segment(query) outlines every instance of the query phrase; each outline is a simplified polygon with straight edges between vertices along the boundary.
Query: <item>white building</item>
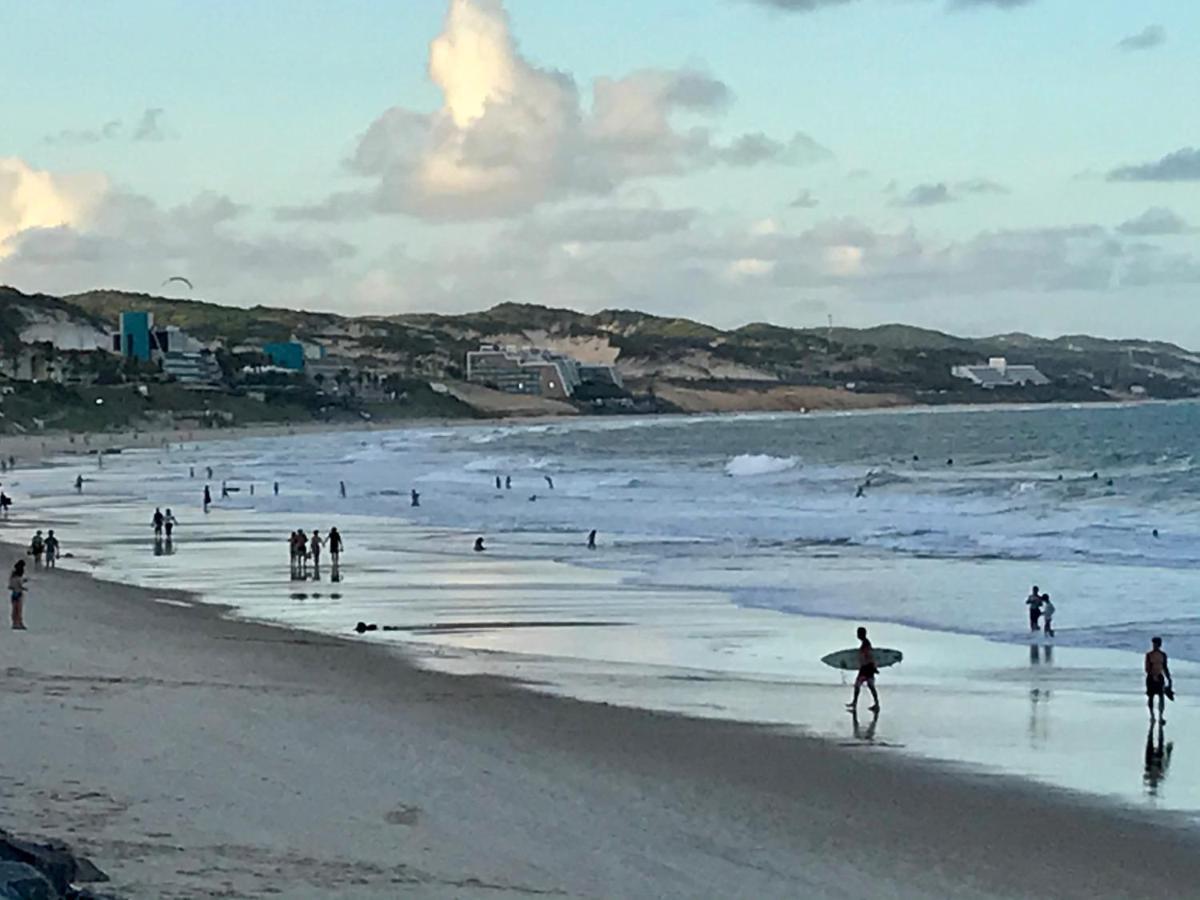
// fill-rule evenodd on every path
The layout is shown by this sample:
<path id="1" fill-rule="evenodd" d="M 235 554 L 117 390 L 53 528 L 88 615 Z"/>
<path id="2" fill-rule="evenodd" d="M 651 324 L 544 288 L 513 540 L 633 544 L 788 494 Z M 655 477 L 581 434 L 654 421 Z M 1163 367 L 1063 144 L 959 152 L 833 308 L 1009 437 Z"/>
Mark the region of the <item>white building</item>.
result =
<path id="1" fill-rule="evenodd" d="M 1048 378 L 1032 365 L 1010 365 L 1005 357 L 991 357 L 986 364 L 953 366 L 950 373 L 955 377 L 966 379 L 986 389 L 998 387 L 1023 387 L 1031 385 L 1045 385 L 1050 383 Z"/>

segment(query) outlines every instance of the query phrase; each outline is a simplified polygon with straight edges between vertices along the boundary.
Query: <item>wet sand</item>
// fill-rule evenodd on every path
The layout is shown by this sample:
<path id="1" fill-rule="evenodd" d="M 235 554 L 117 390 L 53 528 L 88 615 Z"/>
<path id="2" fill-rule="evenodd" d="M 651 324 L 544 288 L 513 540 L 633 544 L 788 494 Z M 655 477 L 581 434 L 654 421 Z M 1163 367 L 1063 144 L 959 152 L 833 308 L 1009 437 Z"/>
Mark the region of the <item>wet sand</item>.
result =
<path id="1" fill-rule="evenodd" d="M 65 571 L 35 577 L 28 606 L 29 633 L 0 632 L 4 695 L 0 716 L 5 761 L 0 789 L 7 828 L 72 840 L 114 876 L 113 888 L 135 897 L 263 896 L 357 898 L 408 896 L 747 897 L 1142 897 L 1152 884 L 1178 892 L 1200 876 L 1197 836 L 1182 817 L 1129 810 L 1014 779 L 952 771 L 859 743 L 850 747 L 763 727 L 661 714 L 538 695 L 495 678 L 420 671 L 390 648 L 226 619 L 182 595 L 154 594 Z M 0 565 L 11 564 L 12 548 L 2 549 Z"/>

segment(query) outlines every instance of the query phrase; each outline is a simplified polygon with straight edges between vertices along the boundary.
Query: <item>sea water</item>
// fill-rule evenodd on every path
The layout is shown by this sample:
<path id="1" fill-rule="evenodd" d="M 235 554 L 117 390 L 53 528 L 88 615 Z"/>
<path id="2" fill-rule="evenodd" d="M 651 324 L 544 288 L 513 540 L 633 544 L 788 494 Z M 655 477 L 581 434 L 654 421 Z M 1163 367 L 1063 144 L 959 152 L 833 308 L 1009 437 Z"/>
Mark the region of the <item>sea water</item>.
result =
<path id="1" fill-rule="evenodd" d="M 929 755 L 1016 771 L 1067 786 L 1127 796 L 1141 788 L 1125 767 L 1140 764 L 1142 733 L 1126 724 L 1139 707 L 1139 657 L 1152 634 L 1162 634 L 1174 659 L 1200 661 L 1200 618 L 1192 610 L 1200 583 L 1200 478 L 1192 456 L 1200 424 L 1200 404 L 1174 404 L 597 419 L 428 426 L 195 442 L 96 458 L 64 458 L 40 470 L 19 470 L 7 486 L 18 499 L 18 524 L 57 521 L 73 565 L 140 585 L 189 589 L 251 617 L 345 635 L 359 619 L 396 628 L 365 639 L 403 641 L 433 666 L 461 672 L 496 672 L 574 696 L 791 725 L 838 737 L 845 688 L 840 675 L 819 665 L 820 654 L 854 644 L 854 626 L 867 623 L 879 642 L 904 648 L 907 660 L 884 679 L 897 689 L 881 739 Z M 347 541 L 341 581 L 331 581 L 327 558 L 321 581 L 288 579 L 287 534 L 336 524 Z M 1035 582 L 1057 605 L 1055 641 L 1030 636 L 1024 599 Z M 946 686 L 985 695 L 989 718 L 972 720 L 973 739 L 964 741 Z M 173 508 L 180 523 L 171 549 L 151 544 L 150 519 L 155 507 Z M 1170 805 L 1200 810 L 1200 794 L 1176 778 Z M 199 510 L 205 483 L 215 496 L 211 514 Z M 81 495 L 71 485 L 79 472 L 87 479 Z"/>
<path id="2" fill-rule="evenodd" d="M 223 441 L 109 457 L 102 471 L 75 462 L 90 480 L 85 498 L 108 495 L 192 511 L 206 482 L 220 507 L 287 516 L 305 530 L 347 513 L 483 536 L 499 553 L 612 569 L 648 587 L 725 591 L 737 605 L 856 620 L 889 621 L 1004 640 L 1025 638 L 1025 597 L 1034 583 L 1054 596 L 1059 645 L 1140 649 L 1151 631 L 1168 637 L 1176 656 L 1200 661 L 1200 618 L 1195 611 L 1200 560 L 1200 404 L 1110 406 L 959 409 L 869 413 L 593 419 L 533 423 L 427 427 Z M 54 479 L 26 481 L 33 498 L 68 495 L 70 470 Z M 584 546 L 592 528 L 599 534 L 596 552 Z M 222 481 L 235 491 L 222 502 Z"/>

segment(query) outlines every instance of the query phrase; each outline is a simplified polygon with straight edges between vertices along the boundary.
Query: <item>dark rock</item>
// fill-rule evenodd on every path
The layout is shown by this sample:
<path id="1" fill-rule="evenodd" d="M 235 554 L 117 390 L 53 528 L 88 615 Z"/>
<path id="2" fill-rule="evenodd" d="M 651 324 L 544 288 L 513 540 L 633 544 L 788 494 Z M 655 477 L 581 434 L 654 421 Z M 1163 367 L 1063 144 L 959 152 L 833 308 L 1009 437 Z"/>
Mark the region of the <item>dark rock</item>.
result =
<path id="1" fill-rule="evenodd" d="M 68 845 L 57 842 L 37 843 L 16 838 L 0 831 L 0 861 L 28 864 L 41 872 L 53 886 L 58 895 L 65 894 L 73 882 L 106 882 L 109 878 L 86 858 L 76 857 Z"/>
<path id="2" fill-rule="evenodd" d="M 0 861 L 0 900 L 61 900 L 62 895 L 41 872 L 32 866 L 22 862 Z"/>

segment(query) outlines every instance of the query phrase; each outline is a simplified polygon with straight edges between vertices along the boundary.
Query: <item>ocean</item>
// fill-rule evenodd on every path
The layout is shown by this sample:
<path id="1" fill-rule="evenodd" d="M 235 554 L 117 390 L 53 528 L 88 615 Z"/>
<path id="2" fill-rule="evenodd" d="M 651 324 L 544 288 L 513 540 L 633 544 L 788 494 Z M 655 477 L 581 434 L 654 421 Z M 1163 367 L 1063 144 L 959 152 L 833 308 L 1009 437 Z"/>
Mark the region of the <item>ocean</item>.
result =
<path id="1" fill-rule="evenodd" d="M 96 472 L 85 465 L 88 502 L 109 495 L 193 511 L 210 465 L 214 495 L 224 480 L 236 491 L 221 507 L 288 517 L 307 531 L 332 514 L 352 514 L 483 536 L 497 554 L 619 571 L 624 581 L 655 589 L 722 592 L 738 607 L 912 626 L 1018 642 L 1026 637 L 1024 599 L 1033 583 L 1054 596 L 1059 645 L 1135 649 L 1160 632 L 1178 657 L 1200 660 L 1200 618 L 1193 610 L 1200 556 L 1200 471 L 1193 457 L 1200 428 L 1200 404 L 1179 403 L 1114 406 L 942 409 L 875 412 L 599 419 L 412 428 L 208 442 L 171 451 L 127 451 Z M 63 497 L 67 479 L 30 484 L 34 497 Z M 597 530 L 598 550 L 587 552 L 586 534 Z"/>
<path id="2" fill-rule="evenodd" d="M 396 646 L 420 665 L 460 674 L 500 675 L 539 691 L 679 713 L 747 721 L 1030 777 L 1043 782 L 1200 814 L 1200 758 L 1176 751 L 1169 791 L 1160 772 L 1142 772 L 1145 715 L 1140 658 L 1152 635 L 1162 635 L 1181 681 L 1176 717 L 1185 724 L 1200 707 L 1189 688 L 1200 676 L 1200 620 L 1193 608 L 1200 584 L 1200 481 L 1192 454 L 1200 404 L 1145 404 L 1117 406 L 951 409 L 452 424 L 178 442 L 103 456 L 68 455 L 9 475 L 4 487 L 17 502 L 0 534 L 25 541 L 34 528 L 56 527 L 70 567 L 149 588 L 187 590 L 247 618 Z M 823 654 L 853 646 L 861 623 L 878 644 L 903 650 L 905 661 L 881 675 L 885 723 L 847 727 L 845 676 L 820 664 Z M 337 525 L 347 548 L 336 581 L 326 561 L 318 578 L 289 578 L 286 543 L 292 529 L 327 531 Z M 1024 601 L 1034 583 L 1054 598 L 1056 638 L 1030 634 Z M 172 509 L 179 522 L 171 546 L 153 542 L 151 520 L 155 508 Z M 37 591 L 54 589 L 51 580 L 34 579 L 27 615 L 36 630 Z M 200 508 L 205 483 L 215 495 L 210 514 Z M 357 622 L 381 626 L 358 637 Z"/>

